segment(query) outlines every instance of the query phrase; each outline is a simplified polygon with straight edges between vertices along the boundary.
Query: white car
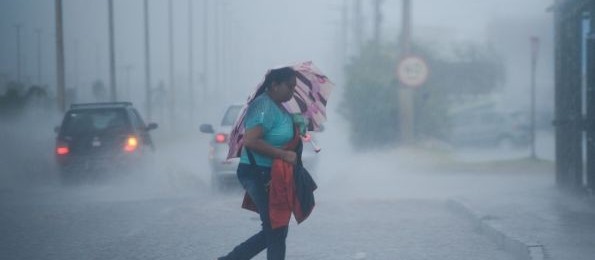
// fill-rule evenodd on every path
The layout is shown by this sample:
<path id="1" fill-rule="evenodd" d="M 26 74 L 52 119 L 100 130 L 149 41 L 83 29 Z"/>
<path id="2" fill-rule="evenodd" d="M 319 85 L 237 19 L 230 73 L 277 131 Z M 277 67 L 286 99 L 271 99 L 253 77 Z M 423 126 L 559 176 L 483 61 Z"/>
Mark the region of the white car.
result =
<path id="1" fill-rule="evenodd" d="M 529 121 L 523 117 L 521 113 L 512 113 L 498 112 L 490 110 L 481 110 L 479 111 L 465 111 L 451 116 L 451 131 L 450 136 L 452 144 L 467 146 L 482 146 L 508 148 L 528 146 L 530 140 Z"/>
<path id="2" fill-rule="evenodd" d="M 229 135 L 236 120 L 241 112 L 243 105 L 230 105 L 226 110 L 219 125 L 214 126 L 211 124 L 202 124 L 200 127 L 200 132 L 212 135 L 209 145 L 208 159 L 211 170 L 211 187 L 215 189 L 220 190 L 239 183 L 236 176 L 236 172 L 239 162 L 239 158 L 227 159 Z M 313 175 L 315 175 L 315 167 L 317 166 L 318 156 L 313 145 L 314 139 L 314 132 L 308 132 L 302 139 L 304 146 L 302 154 L 302 161 L 306 169 Z"/>

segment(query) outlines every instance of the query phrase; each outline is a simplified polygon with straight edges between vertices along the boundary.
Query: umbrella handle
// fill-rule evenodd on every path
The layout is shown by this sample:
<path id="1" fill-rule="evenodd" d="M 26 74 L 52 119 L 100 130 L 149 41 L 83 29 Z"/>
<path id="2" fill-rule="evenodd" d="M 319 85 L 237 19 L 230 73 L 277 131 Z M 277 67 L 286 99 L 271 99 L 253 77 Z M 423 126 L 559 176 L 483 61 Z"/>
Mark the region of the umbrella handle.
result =
<path id="1" fill-rule="evenodd" d="M 310 140 L 309 142 L 316 153 L 318 153 L 322 150 L 321 149 L 314 141 L 315 140 Z"/>

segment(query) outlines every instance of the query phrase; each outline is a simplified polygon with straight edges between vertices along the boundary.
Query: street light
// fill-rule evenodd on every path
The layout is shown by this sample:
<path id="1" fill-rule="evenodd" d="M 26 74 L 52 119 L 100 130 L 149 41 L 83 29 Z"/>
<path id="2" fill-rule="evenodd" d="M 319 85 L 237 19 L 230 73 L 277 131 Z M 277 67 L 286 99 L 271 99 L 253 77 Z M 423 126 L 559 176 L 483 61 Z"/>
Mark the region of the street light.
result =
<path id="1" fill-rule="evenodd" d="M 66 110 L 65 97 L 65 87 L 64 58 L 63 31 L 62 8 L 62 0 L 55 0 L 55 14 L 56 19 L 55 23 L 56 29 L 56 44 L 57 82 L 57 97 L 58 105 L 60 112 L 64 112 Z"/>
<path id="2" fill-rule="evenodd" d="M 16 43 L 17 47 L 16 51 L 17 59 L 17 80 L 19 83 L 20 85 L 21 81 L 21 42 L 20 44 L 21 38 L 21 30 L 22 24 L 15 24 L 14 26 L 16 30 Z"/>
<path id="3" fill-rule="evenodd" d="M 37 82 L 41 88 L 42 84 L 41 75 L 41 66 L 42 60 L 41 62 L 42 57 L 41 44 L 41 33 L 42 33 L 41 29 L 37 29 L 35 30 L 37 37 Z"/>
<path id="4" fill-rule="evenodd" d="M 536 99 L 535 97 L 536 93 L 535 87 L 536 75 L 536 66 L 539 47 L 539 38 L 535 36 L 530 37 L 531 53 L 531 130 L 530 134 L 531 148 L 531 159 L 536 159 L 535 146 L 535 105 Z"/>
<path id="5" fill-rule="evenodd" d="M 168 0 L 168 36 L 169 42 L 168 40 L 169 52 L 169 91 L 169 109 L 170 123 L 170 127 L 173 128 L 175 123 L 175 99 L 176 91 L 175 93 L 174 70 L 174 60 L 173 37 L 173 13 L 172 0 Z"/>
<path id="6" fill-rule="evenodd" d="M 195 105 L 194 98 L 194 87 L 193 76 L 194 70 L 193 55 L 193 9 L 192 0 L 188 0 L 188 39 L 189 39 L 188 46 L 188 53 L 189 51 L 188 58 L 188 69 L 189 73 L 188 77 L 190 109 L 190 116 L 191 122 L 194 118 L 194 109 Z"/>
<path id="7" fill-rule="evenodd" d="M 113 0 L 108 0 L 108 19 L 109 19 L 108 23 L 109 31 L 109 55 L 110 63 L 109 61 L 110 69 L 110 100 L 113 102 L 117 101 L 116 82 L 115 56 L 114 43 L 114 23 L 113 4 Z"/>
<path id="8" fill-rule="evenodd" d="M 150 58 L 149 29 L 149 11 L 148 0 L 143 0 L 144 20 L 144 40 L 145 62 L 145 97 L 147 118 L 150 120 L 152 119 L 152 104 L 151 106 L 152 98 L 150 71 Z"/>

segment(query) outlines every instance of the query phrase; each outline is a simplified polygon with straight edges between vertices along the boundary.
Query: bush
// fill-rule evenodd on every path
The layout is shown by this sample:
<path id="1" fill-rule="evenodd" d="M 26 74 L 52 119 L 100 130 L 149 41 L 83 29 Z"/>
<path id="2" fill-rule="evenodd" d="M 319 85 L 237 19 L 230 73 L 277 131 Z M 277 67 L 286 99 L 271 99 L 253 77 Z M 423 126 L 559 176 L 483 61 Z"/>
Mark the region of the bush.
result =
<path id="1" fill-rule="evenodd" d="M 350 125 L 350 135 L 352 144 L 359 148 L 376 148 L 386 146 L 393 146 L 399 142 L 398 83 L 395 78 L 395 71 L 398 54 L 394 43 L 383 45 L 367 44 L 360 52 L 346 67 L 346 83 L 344 95 L 340 108 L 341 113 L 348 121 Z M 455 100 L 459 96 L 487 94 L 496 89 L 504 80 L 504 69 L 498 56 L 492 51 L 472 45 L 464 46 L 456 50 L 456 56 L 450 60 L 442 58 L 423 46 L 413 45 L 412 51 L 426 60 L 430 69 L 430 74 L 425 84 L 417 89 L 414 94 L 414 124 L 415 138 L 435 138 L 444 140 L 448 137 L 449 127 L 448 110 L 450 105 L 448 100 Z"/>

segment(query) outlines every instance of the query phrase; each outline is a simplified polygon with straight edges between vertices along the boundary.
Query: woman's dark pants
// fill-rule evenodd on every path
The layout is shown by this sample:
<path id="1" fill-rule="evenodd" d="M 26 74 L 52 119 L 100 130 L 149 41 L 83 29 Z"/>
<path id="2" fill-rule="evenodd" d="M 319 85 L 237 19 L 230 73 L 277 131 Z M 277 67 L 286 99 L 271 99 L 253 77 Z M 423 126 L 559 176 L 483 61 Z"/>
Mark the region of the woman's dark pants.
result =
<path id="1" fill-rule="evenodd" d="M 270 168 L 253 166 L 246 164 L 240 164 L 237 171 L 237 175 L 240 182 L 246 191 L 258 208 L 262 225 L 262 230 L 251 237 L 236 247 L 223 259 L 234 260 L 251 259 L 266 248 L 268 260 L 281 260 L 285 258 L 286 244 L 285 242 L 287 237 L 288 227 L 286 226 L 280 228 L 272 229 L 269 216 L 269 199 L 266 185 L 270 180 Z"/>

